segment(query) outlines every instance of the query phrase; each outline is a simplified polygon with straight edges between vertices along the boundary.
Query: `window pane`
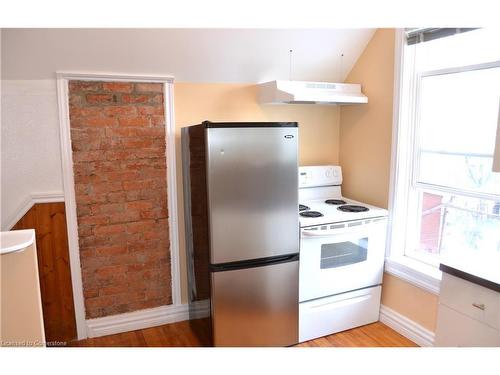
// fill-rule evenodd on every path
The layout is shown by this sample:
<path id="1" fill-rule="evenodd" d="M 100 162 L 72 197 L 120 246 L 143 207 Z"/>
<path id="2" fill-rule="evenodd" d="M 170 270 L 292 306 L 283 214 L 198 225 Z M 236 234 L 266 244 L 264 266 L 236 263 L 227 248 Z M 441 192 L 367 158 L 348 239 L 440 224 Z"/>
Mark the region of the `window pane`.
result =
<path id="1" fill-rule="evenodd" d="M 365 261 L 367 258 L 368 242 L 368 238 L 363 238 L 355 242 L 346 242 L 327 244 L 323 244 L 321 247 L 321 262 L 320 267 L 321 269 L 334 268 L 353 264 Z"/>
<path id="2" fill-rule="evenodd" d="M 420 231 L 420 236 L 416 251 L 428 254 L 441 254 L 462 252 L 491 253 L 500 254 L 500 199 L 496 201 L 473 198 L 455 195 L 421 192 Z"/>
<path id="3" fill-rule="evenodd" d="M 420 135 L 417 149 L 419 153 L 419 167 L 417 180 L 420 182 L 492 194 L 500 194 L 500 174 L 491 173 L 497 123 L 500 92 L 500 67 L 435 76 L 423 77 L 421 81 L 420 98 L 420 113 L 419 129 Z"/>

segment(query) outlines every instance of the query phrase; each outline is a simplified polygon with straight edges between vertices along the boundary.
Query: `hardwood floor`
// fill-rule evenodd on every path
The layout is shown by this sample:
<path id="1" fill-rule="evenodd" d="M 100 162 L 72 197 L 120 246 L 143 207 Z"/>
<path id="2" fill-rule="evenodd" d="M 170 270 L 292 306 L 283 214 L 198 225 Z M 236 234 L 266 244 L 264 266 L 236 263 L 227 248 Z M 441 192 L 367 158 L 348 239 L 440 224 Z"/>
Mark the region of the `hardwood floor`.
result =
<path id="1" fill-rule="evenodd" d="M 67 346 L 88 347 L 195 347 L 202 346 L 202 343 L 192 330 L 188 321 L 175 323 L 146 329 L 72 342 Z M 390 328 L 379 322 L 371 324 L 324 337 L 296 345 L 296 347 L 416 347 L 417 345 Z"/>

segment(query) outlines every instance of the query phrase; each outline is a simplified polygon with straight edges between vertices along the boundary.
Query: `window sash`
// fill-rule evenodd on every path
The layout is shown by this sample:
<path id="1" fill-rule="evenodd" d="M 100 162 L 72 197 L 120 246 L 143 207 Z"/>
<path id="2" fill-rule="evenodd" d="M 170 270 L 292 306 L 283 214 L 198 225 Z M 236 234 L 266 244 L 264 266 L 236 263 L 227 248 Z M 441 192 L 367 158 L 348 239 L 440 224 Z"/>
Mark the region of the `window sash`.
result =
<path id="1" fill-rule="evenodd" d="M 421 210 L 423 192 L 452 194 L 474 198 L 493 200 L 499 200 L 498 195 L 436 185 L 418 181 L 419 166 L 421 149 L 419 143 L 421 82 L 424 77 L 458 73 L 476 70 L 500 67 L 500 61 L 491 62 L 420 72 L 416 72 L 415 50 L 411 51 L 405 51 L 403 70 L 401 78 L 401 83 L 406 86 L 401 93 L 400 100 L 406 100 L 406 103 L 399 103 L 406 108 L 404 117 L 400 115 L 399 121 L 405 121 L 409 126 L 398 142 L 397 153 L 401 154 L 401 148 L 406 148 L 406 154 L 402 158 L 402 164 L 400 170 L 406 170 L 410 181 L 407 185 L 400 182 L 406 177 L 400 175 L 397 182 L 399 192 L 404 191 L 404 202 L 397 211 L 401 214 L 402 205 L 407 213 L 404 231 L 401 235 L 403 249 L 402 254 L 407 257 L 435 267 L 439 267 L 439 254 L 424 253 L 418 250 L 417 245 L 420 240 L 421 218 L 419 214 Z M 402 195 L 396 192 L 399 200 Z M 398 131 L 402 130 L 400 125 Z"/>
<path id="2" fill-rule="evenodd" d="M 496 200 L 500 198 L 499 195 L 449 187 L 445 186 L 432 184 L 418 181 L 418 176 L 420 168 L 421 148 L 419 144 L 420 124 L 420 110 L 421 86 L 422 78 L 432 76 L 436 76 L 448 74 L 452 74 L 485 69 L 500 68 L 500 60 L 497 61 L 471 65 L 448 68 L 430 71 L 418 72 L 414 72 L 415 66 L 413 63 L 413 83 L 409 90 L 413 90 L 414 100 L 410 99 L 411 103 L 410 106 L 410 121 L 413 130 L 410 135 L 411 139 L 413 140 L 409 154 L 411 162 L 410 168 L 411 178 L 411 189 L 420 188 L 447 193 L 491 200 Z M 494 156 L 484 154 L 483 156 Z"/>

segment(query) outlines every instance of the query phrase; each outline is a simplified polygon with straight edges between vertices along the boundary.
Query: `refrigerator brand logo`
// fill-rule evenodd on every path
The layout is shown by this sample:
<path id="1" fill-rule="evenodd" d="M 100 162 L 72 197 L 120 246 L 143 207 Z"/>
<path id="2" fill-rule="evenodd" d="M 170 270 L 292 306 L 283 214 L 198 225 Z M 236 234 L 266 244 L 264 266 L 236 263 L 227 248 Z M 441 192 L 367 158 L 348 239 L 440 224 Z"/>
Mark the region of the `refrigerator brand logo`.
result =
<path id="1" fill-rule="evenodd" d="M 291 139 L 295 137 L 292 135 L 287 135 L 283 136 L 287 139 Z"/>

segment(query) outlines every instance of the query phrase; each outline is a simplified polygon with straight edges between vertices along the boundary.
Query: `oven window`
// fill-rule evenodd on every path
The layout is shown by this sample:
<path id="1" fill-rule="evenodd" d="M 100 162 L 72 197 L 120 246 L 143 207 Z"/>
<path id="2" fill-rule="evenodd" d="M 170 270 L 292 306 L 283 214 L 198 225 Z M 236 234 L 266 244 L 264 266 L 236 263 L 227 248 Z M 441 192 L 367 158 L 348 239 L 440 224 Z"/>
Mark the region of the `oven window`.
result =
<path id="1" fill-rule="evenodd" d="M 323 244 L 321 247 L 321 261 L 320 268 L 323 269 L 333 268 L 350 265 L 367 260 L 368 238 L 362 238 L 355 242 L 350 241 L 337 243 Z"/>

